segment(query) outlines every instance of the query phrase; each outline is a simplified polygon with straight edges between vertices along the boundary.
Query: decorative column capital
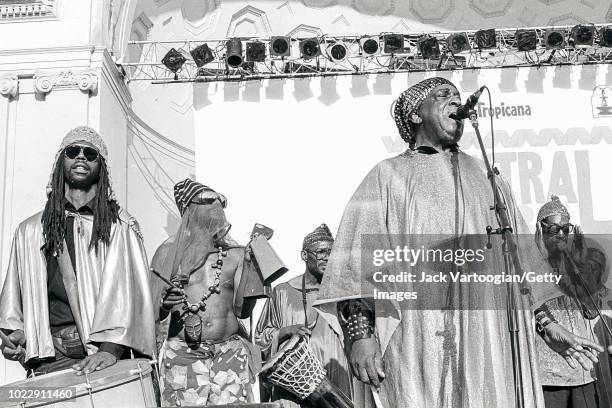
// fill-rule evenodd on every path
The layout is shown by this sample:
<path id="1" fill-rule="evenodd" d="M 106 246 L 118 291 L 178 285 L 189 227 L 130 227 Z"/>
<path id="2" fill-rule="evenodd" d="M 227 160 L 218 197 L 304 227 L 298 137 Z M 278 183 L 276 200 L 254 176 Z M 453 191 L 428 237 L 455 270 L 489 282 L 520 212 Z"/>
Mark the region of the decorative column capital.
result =
<path id="1" fill-rule="evenodd" d="M 33 83 L 35 92 L 45 95 L 52 91 L 54 89 L 72 89 L 77 88 L 84 92 L 92 93 L 96 93 L 98 86 L 98 74 L 94 71 L 83 71 L 79 72 L 67 71 L 62 71 L 58 72 L 38 72 L 33 75 Z"/>
<path id="2" fill-rule="evenodd" d="M 0 76 L 0 95 L 10 98 L 14 98 L 18 93 L 18 88 L 19 82 L 18 78 L 16 74 L 5 74 Z"/>

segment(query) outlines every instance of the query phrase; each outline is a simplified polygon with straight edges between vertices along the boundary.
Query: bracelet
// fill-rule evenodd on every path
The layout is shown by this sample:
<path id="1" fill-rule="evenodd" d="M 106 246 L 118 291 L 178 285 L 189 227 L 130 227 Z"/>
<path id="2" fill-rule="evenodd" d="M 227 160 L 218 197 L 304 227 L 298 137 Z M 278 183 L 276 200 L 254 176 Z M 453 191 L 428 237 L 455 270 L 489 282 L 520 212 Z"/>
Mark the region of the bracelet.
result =
<path id="1" fill-rule="evenodd" d="M 348 319 L 347 326 L 347 331 L 351 342 L 358 340 L 372 337 L 374 333 L 374 322 L 372 318 L 367 314 L 362 312 L 358 312 L 350 315 Z"/>
<path id="2" fill-rule="evenodd" d="M 359 299 L 353 299 L 338 305 L 340 321 L 346 334 L 351 342 L 362 339 L 370 338 L 374 333 L 375 320 L 374 318 L 375 314 L 370 305 Z"/>
<path id="3" fill-rule="evenodd" d="M 556 320 L 550 311 L 547 306 L 544 305 L 535 311 L 536 327 L 537 332 L 543 333 L 546 327 L 547 326 L 552 323 L 556 323 Z"/>

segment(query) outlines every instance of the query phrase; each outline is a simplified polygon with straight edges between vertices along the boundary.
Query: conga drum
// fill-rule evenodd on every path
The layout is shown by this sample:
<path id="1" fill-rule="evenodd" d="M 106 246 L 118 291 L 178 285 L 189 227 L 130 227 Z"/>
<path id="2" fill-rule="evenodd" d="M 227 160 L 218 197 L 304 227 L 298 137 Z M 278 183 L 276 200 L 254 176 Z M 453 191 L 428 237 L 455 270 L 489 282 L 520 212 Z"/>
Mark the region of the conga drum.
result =
<path id="1" fill-rule="evenodd" d="M 152 369 L 147 359 L 131 359 L 121 360 L 111 367 L 85 375 L 77 376 L 75 371 L 71 369 L 56 372 L 5 385 L 0 387 L 0 408 L 12 407 L 86 408 L 125 407 L 134 407 L 138 408 L 155 407 L 156 402 L 152 379 Z"/>
<path id="2" fill-rule="evenodd" d="M 268 362 L 261 369 L 260 376 L 266 381 L 274 385 L 279 386 L 318 408 L 353 408 L 352 402 L 339 388 L 329 382 L 326 376 L 326 372 L 312 351 L 307 337 L 296 334 L 290 338 Z"/>

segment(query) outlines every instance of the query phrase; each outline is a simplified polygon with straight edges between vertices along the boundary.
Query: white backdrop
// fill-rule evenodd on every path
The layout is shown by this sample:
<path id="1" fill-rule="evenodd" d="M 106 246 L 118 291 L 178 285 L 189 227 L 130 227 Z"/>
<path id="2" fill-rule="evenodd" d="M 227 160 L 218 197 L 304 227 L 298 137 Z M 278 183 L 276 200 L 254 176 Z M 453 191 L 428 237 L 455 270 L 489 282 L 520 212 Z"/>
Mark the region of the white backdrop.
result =
<path id="1" fill-rule="evenodd" d="M 289 277 L 301 273 L 304 267 L 299 255 L 303 236 L 323 222 L 327 223 L 335 234 L 346 203 L 366 173 L 378 161 L 400 153 L 406 146 L 399 137 L 390 113 L 390 105 L 402 91 L 432 73 L 414 73 L 236 83 L 196 84 L 194 90 L 197 180 L 228 196 L 228 218 L 233 225 L 231 234 L 244 245 L 254 222 L 261 222 L 275 229 L 273 245 L 290 269 Z M 555 193 L 569 206 L 573 222 L 581 224 L 587 233 L 612 233 L 610 178 L 612 170 L 612 113 L 603 108 L 602 91 L 612 106 L 612 67 L 608 65 L 470 70 L 438 73 L 454 82 L 462 93 L 463 100 L 481 85 L 487 85 L 491 90 L 494 107 L 498 107 L 494 125 L 496 141 L 496 161 L 503 175 L 510 180 L 518 202 L 529 225 L 534 225 L 537 209 Z M 471 127 L 467 122 L 461 148 L 472 154 L 479 153 Z M 488 135 L 490 127 L 487 97 L 483 94 L 480 107 L 482 133 Z"/>

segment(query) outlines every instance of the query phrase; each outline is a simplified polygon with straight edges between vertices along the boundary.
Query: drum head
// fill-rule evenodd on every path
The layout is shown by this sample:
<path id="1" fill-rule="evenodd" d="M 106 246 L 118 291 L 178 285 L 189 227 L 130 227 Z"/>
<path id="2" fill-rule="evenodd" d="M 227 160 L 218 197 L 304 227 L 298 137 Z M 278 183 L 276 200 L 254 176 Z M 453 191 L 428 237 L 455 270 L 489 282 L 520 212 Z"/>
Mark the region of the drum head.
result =
<path id="1" fill-rule="evenodd" d="M 128 360 L 121 360 L 112 366 L 105 369 L 88 374 L 89 382 L 92 388 L 92 392 L 96 392 L 139 379 L 141 374 L 143 377 L 150 376 L 152 369 L 147 359 L 130 359 Z M 76 392 L 73 396 L 73 398 L 82 396 L 88 394 L 87 385 L 87 380 L 85 375 L 77 376 L 74 370 L 68 369 L 4 385 L 5 388 L 34 389 L 41 389 L 58 388 L 59 390 L 74 387 Z M 33 402 L 26 404 L 29 407 L 48 405 L 49 401 L 37 403 Z"/>
<path id="2" fill-rule="evenodd" d="M 260 374 L 264 374 L 263 375 L 275 366 L 280 359 L 286 354 L 286 352 L 295 348 L 301 340 L 306 341 L 301 335 L 295 334 L 288 340 L 283 344 L 276 354 L 269 359 L 267 363 L 263 365 Z"/>

